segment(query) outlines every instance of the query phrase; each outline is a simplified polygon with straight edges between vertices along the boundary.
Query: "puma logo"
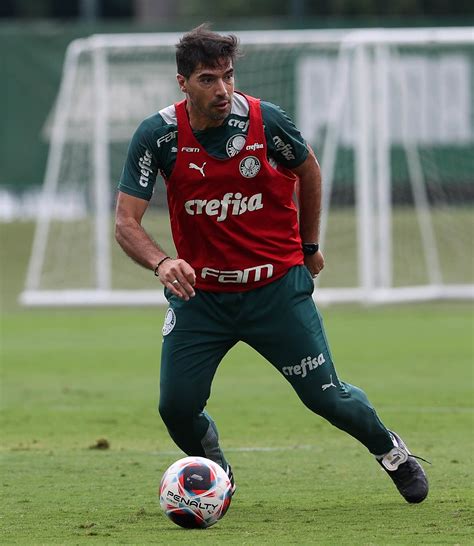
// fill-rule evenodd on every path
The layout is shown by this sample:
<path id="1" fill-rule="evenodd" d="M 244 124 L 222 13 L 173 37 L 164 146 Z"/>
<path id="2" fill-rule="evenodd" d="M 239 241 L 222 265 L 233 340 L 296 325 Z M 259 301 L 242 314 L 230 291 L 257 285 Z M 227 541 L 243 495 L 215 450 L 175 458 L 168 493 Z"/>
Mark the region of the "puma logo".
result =
<path id="1" fill-rule="evenodd" d="M 323 384 L 321 388 L 322 388 L 323 392 L 324 391 L 329 388 L 331 387 L 335 387 L 337 386 L 333 383 L 332 374 L 330 376 L 330 381 L 332 381 L 328 384 Z"/>
<path id="2" fill-rule="evenodd" d="M 192 163 L 189 163 L 189 168 L 192 169 L 197 170 L 201 173 L 203 177 L 205 177 L 204 168 L 206 164 L 206 162 L 203 163 L 202 167 L 200 167 L 194 163 L 190 162 Z"/>

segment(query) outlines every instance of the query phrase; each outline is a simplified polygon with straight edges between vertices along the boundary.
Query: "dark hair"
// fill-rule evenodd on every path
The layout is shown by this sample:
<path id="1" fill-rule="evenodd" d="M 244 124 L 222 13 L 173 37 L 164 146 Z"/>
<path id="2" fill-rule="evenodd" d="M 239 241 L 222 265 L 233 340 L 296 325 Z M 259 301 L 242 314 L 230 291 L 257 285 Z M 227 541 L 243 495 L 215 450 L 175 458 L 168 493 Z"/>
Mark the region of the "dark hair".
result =
<path id="1" fill-rule="evenodd" d="M 236 35 L 228 35 L 224 36 L 209 30 L 209 23 L 204 23 L 184 35 L 176 46 L 176 60 L 178 73 L 188 79 L 200 64 L 212 68 L 218 67 L 223 59 L 228 59 L 234 61 L 239 54 L 238 41 Z"/>

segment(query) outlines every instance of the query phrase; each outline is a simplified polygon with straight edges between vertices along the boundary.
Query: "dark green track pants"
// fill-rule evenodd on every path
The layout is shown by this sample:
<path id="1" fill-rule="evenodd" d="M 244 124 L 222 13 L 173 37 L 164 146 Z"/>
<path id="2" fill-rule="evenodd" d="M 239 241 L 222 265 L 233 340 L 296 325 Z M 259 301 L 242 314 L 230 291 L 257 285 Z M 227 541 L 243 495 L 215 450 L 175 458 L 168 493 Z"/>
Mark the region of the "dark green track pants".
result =
<path id="1" fill-rule="evenodd" d="M 222 358 L 238 341 L 246 342 L 268 360 L 290 383 L 304 404 L 312 411 L 359 440 L 373 455 L 387 453 L 393 446 L 389 433 L 380 420 L 362 390 L 339 380 L 333 364 L 321 317 L 311 297 L 314 287 L 309 271 L 303 266 L 295 266 L 281 279 L 255 290 L 237 293 L 214 293 L 196 290 L 196 296 L 187 302 L 167 293 L 170 305 L 165 319 L 162 355 L 159 410 L 173 440 L 187 454 L 207 457 L 225 466 L 226 462 L 220 449 L 215 424 L 204 409 L 209 396 L 213 377 Z"/>

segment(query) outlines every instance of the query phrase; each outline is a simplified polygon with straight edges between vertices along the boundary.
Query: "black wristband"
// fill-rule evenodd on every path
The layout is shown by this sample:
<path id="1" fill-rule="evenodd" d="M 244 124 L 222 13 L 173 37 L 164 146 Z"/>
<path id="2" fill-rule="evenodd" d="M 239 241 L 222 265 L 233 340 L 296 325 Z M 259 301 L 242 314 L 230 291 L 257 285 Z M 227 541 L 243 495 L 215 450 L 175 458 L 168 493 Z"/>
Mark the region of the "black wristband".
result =
<path id="1" fill-rule="evenodd" d="M 317 253 L 319 249 L 319 244 L 317 243 L 302 243 L 302 249 L 304 254 L 307 255 L 313 255 Z"/>
<path id="2" fill-rule="evenodd" d="M 167 256 L 166 256 L 160 260 L 157 264 L 154 269 L 154 274 L 155 276 L 159 276 L 159 272 L 158 270 L 161 264 L 165 261 L 172 258 L 171 257 Z"/>

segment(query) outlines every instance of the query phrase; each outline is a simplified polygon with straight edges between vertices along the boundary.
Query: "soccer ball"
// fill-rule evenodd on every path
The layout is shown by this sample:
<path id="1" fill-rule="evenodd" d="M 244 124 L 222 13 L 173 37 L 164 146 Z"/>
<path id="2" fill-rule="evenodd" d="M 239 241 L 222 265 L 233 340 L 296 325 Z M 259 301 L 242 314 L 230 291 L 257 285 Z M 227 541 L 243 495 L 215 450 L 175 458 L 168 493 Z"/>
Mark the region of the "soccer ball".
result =
<path id="1" fill-rule="evenodd" d="M 161 480 L 159 491 L 161 507 L 167 516 L 176 524 L 185 528 L 206 528 L 213 525 L 224 516 L 230 505 L 232 494 L 232 486 L 228 476 L 221 466 L 207 458 L 191 456 L 179 460 L 172 464 L 165 472 Z"/>

